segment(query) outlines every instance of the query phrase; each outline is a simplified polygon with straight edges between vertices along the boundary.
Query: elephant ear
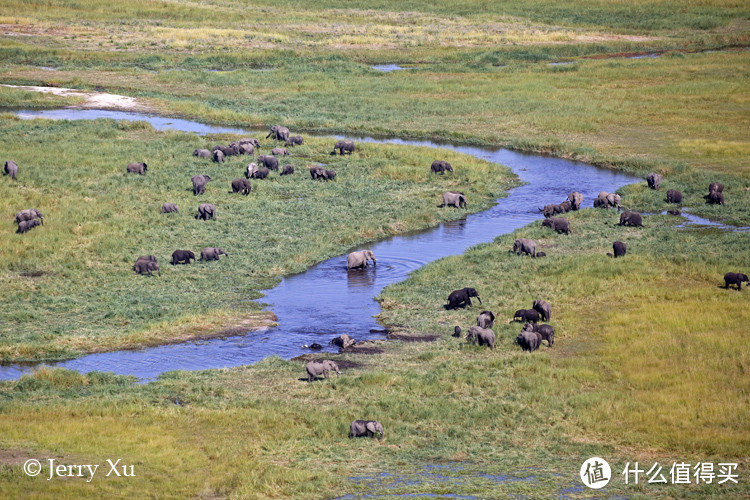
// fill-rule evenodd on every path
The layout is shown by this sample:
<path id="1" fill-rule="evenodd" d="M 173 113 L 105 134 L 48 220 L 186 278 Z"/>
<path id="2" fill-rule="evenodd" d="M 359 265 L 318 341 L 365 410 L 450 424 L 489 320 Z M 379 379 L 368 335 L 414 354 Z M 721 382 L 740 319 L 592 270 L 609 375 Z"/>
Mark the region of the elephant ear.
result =
<path id="1" fill-rule="evenodd" d="M 366 425 L 366 429 L 374 434 L 379 432 L 375 423 L 376 422 L 368 422 Z"/>

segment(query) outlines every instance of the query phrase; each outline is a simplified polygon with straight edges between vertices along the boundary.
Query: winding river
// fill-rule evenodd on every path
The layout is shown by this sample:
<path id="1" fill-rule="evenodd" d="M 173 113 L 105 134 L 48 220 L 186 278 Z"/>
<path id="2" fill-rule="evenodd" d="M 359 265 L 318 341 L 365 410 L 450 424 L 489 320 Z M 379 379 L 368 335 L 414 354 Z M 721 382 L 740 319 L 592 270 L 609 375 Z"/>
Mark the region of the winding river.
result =
<path id="1" fill-rule="evenodd" d="M 383 328 L 373 320 L 381 309 L 374 298 L 385 286 L 406 279 L 409 273 L 436 259 L 462 253 L 470 246 L 492 240 L 541 218 L 536 207 L 563 200 L 572 191 L 577 190 L 585 196 L 584 207 L 590 207 L 599 190 L 612 191 L 641 179 L 620 172 L 598 168 L 583 163 L 553 158 L 527 155 L 509 151 L 396 139 L 376 139 L 368 137 L 349 137 L 356 141 L 418 145 L 454 150 L 508 166 L 526 184 L 513 189 L 492 208 L 426 231 L 401 235 L 367 245 L 376 255 L 378 266 L 362 271 L 345 272 L 345 256 L 329 259 L 300 274 L 286 277 L 261 300 L 278 316 L 278 326 L 249 334 L 218 339 L 88 355 L 52 365 L 83 372 L 95 370 L 135 376 L 144 381 L 152 380 L 162 373 L 173 370 L 197 370 L 231 367 L 253 363 L 273 354 L 288 359 L 311 351 L 302 347 L 316 342 L 324 346 L 324 350 L 335 351 L 328 341 L 344 332 L 359 340 L 383 339 Z M 152 124 L 157 130 L 172 129 L 201 134 L 217 133 L 258 134 L 257 130 L 213 126 L 185 120 L 114 111 L 62 109 L 58 110 L 16 112 L 20 118 L 144 120 Z M 32 365 L 0 365 L 0 380 L 17 378 L 33 369 Z M 329 308 L 321 311 L 319 303 L 330 304 Z"/>

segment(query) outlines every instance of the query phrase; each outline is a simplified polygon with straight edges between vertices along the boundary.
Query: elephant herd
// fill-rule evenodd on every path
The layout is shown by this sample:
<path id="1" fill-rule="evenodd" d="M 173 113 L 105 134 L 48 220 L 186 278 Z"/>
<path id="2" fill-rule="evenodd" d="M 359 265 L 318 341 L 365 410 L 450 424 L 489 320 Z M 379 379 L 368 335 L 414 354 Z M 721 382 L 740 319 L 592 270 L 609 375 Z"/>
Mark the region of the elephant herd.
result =
<path id="1" fill-rule="evenodd" d="M 147 256 L 139 256 L 132 268 L 135 274 L 147 274 L 152 277 L 154 270 L 160 277 L 160 269 L 158 263 L 158 259 L 152 255 Z M 178 250 L 172 252 L 171 265 L 184 264 L 189 264 L 196 259 L 194 252 L 187 250 Z M 216 247 L 206 247 L 201 250 L 199 261 L 205 261 L 218 260 L 221 255 L 229 256 L 226 252 L 220 248 Z"/>
<path id="2" fill-rule="evenodd" d="M 703 197 L 706 203 L 724 205 L 725 203 L 723 192 L 724 188 L 723 184 L 716 182 L 709 183 L 709 193 Z M 654 190 L 659 190 L 663 179 L 663 175 L 651 172 L 646 177 L 648 187 Z M 678 189 L 669 189 L 666 194 L 666 202 L 673 204 L 681 204 L 683 200 L 683 195 Z"/>

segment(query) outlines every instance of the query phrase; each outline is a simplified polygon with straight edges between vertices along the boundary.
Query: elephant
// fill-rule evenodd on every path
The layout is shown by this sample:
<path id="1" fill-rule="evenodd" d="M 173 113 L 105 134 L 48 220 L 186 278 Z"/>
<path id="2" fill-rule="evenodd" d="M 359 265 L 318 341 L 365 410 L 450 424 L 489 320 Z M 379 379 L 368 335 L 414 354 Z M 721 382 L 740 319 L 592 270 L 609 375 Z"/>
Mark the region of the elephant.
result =
<path id="1" fill-rule="evenodd" d="M 272 170 L 278 171 L 278 161 L 276 157 L 271 155 L 258 155 L 257 160 L 258 164 L 266 167 Z"/>
<path id="2" fill-rule="evenodd" d="M 246 178 L 252 178 L 254 173 L 258 170 L 258 167 L 256 163 L 251 163 L 247 165 L 245 175 Z"/>
<path id="3" fill-rule="evenodd" d="M 609 193 L 606 197 L 609 205 L 611 207 L 620 209 L 621 207 L 621 196 L 617 194 L 613 193 Z"/>
<path id="4" fill-rule="evenodd" d="M 747 282 L 750 286 L 750 280 L 748 279 L 748 275 L 739 273 L 730 272 L 724 275 L 725 288 L 728 289 L 730 284 L 733 284 L 737 286 L 737 290 L 741 290 L 742 282 Z"/>
<path id="5" fill-rule="evenodd" d="M 558 214 L 563 213 L 562 207 L 557 204 L 548 204 L 543 207 L 538 209 L 544 216 L 546 218 L 548 218 Z"/>
<path id="6" fill-rule="evenodd" d="M 193 156 L 200 158 L 207 158 L 207 159 L 212 157 L 212 152 L 206 149 L 195 149 L 193 152 Z"/>
<path id="7" fill-rule="evenodd" d="M 571 203 L 571 210 L 579 210 L 584 199 L 584 197 L 580 192 L 574 191 L 568 195 L 568 199 Z"/>
<path id="8" fill-rule="evenodd" d="M 542 227 L 548 227 L 552 229 L 558 233 L 570 234 L 570 224 L 568 219 L 562 218 L 557 218 L 553 217 L 545 219 L 542 223 Z"/>
<path id="9" fill-rule="evenodd" d="M 546 253 L 542 251 L 536 253 L 536 258 L 539 258 L 546 257 Z"/>
<path id="10" fill-rule="evenodd" d="M 437 173 L 442 175 L 446 171 L 454 172 L 452 165 L 446 161 L 440 160 L 435 160 L 431 166 L 431 172 Z"/>
<path id="11" fill-rule="evenodd" d="M 708 196 L 704 196 L 708 204 L 717 204 L 724 205 L 725 203 L 724 196 L 722 192 L 716 191 L 711 191 Z"/>
<path id="12" fill-rule="evenodd" d="M 513 251 L 518 255 L 522 253 L 530 255 L 533 259 L 536 255 L 536 243 L 532 240 L 524 238 L 521 238 L 514 241 Z"/>
<path id="13" fill-rule="evenodd" d="M 537 349 L 538 349 L 541 343 L 541 333 L 525 330 L 524 329 L 517 337 L 515 341 L 522 349 L 522 350 L 532 352 Z"/>
<path id="14" fill-rule="evenodd" d="M 673 189 L 671 189 L 667 191 L 666 198 L 666 202 L 669 203 L 681 203 L 682 201 L 682 194 L 679 190 Z"/>
<path id="15" fill-rule="evenodd" d="M 660 184 L 663 178 L 661 174 L 655 173 L 649 173 L 646 178 L 648 187 L 654 190 L 660 190 Z"/>
<path id="16" fill-rule="evenodd" d="M 552 346 L 554 342 L 554 330 L 552 326 L 544 324 L 540 325 L 528 323 L 526 323 L 521 331 L 526 331 L 535 332 L 540 335 L 540 345 L 542 340 L 547 340 L 548 346 Z"/>
<path id="17" fill-rule="evenodd" d="M 339 150 L 339 154 L 342 156 L 346 153 L 351 155 L 355 150 L 355 143 L 351 140 L 339 140 L 334 146 L 333 151 L 329 154 L 335 155 L 337 150 Z"/>
<path id="18" fill-rule="evenodd" d="M 290 164 L 283 166 L 280 174 L 281 176 L 286 175 L 290 175 L 294 173 L 294 166 Z"/>
<path id="19" fill-rule="evenodd" d="M 232 192 L 235 193 L 241 192 L 244 195 L 249 195 L 251 191 L 251 185 L 248 179 L 239 178 L 235 178 L 231 184 Z"/>
<path id="20" fill-rule="evenodd" d="M 179 213 L 179 210 L 177 205 L 173 203 L 164 203 L 161 210 L 161 213 Z"/>
<path id="21" fill-rule="evenodd" d="M 243 143 L 245 144 L 239 144 L 239 154 L 246 155 L 253 155 L 255 151 L 255 148 L 253 144 L 247 143 Z"/>
<path id="22" fill-rule="evenodd" d="M 140 256 L 136 261 L 133 267 L 133 271 L 137 274 L 144 274 L 148 273 L 151 277 L 153 271 L 157 271 L 157 272 L 160 277 L 160 272 L 158 264 L 156 257 L 151 255 L 149 256 Z"/>
<path id="23" fill-rule="evenodd" d="M 475 297 L 478 299 L 480 304 L 482 303 L 477 291 L 473 288 L 468 287 L 451 292 L 448 298 L 448 304 L 443 307 L 449 310 L 472 305 L 470 298 Z"/>
<path id="24" fill-rule="evenodd" d="M 225 155 L 222 151 L 218 150 L 214 150 L 213 153 L 212 160 L 217 163 L 221 163 L 225 162 Z"/>
<path id="25" fill-rule="evenodd" d="M 17 164 L 13 161 L 10 160 L 5 162 L 4 167 L 4 175 L 9 175 L 12 180 L 17 180 L 17 176 L 18 168 Z"/>
<path id="26" fill-rule="evenodd" d="M 481 312 L 477 318 L 477 326 L 487 329 L 491 328 L 494 324 L 495 316 L 491 311 L 487 310 Z"/>
<path id="27" fill-rule="evenodd" d="M 593 204 L 594 208 L 610 208 L 607 200 L 606 197 L 598 197 L 594 199 Z"/>
<path id="28" fill-rule="evenodd" d="M 709 192 L 719 192 L 719 193 L 723 192 L 724 187 L 722 183 L 716 182 L 714 182 L 709 184 Z"/>
<path id="29" fill-rule="evenodd" d="M 275 156 L 284 156 L 292 154 L 286 149 L 277 147 L 271 150 L 271 154 Z"/>
<path id="30" fill-rule="evenodd" d="M 40 221 L 35 219 L 31 219 L 33 220 L 29 220 L 21 221 L 18 226 L 16 233 L 22 234 L 32 229 L 37 226 L 41 225 Z"/>
<path id="31" fill-rule="evenodd" d="M 626 211 L 621 214 L 620 219 L 619 226 L 626 226 L 643 227 L 641 214 L 631 211 Z"/>
<path id="32" fill-rule="evenodd" d="M 246 144 L 250 144 L 254 146 L 256 148 L 260 148 L 260 144 L 258 140 L 254 138 L 242 138 L 237 142 L 241 145 Z"/>
<path id="33" fill-rule="evenodd" d="M 127 173 L 135 173 L 141 175 L 145 175 L 147 168 L 147 164 L 142 162 L 135 162 L 127 165 L 126 170 Z"/>
<path id="34" fill-rule="evenodd" d="M 252 178 L 259 179 L 265 179 L 269 174 L 269 169 L 265 167 L 264 167 L 257 170 L 252 173 Z"/>
<path id="35" fill-rule="evenodd" d="M 175 250 L 172 255 L 171 265 L 174 265 L 182 263 L 185 264 L 190 264 L 190 260 L 195 261 L 195 255 L 192 251 L 186 250 Z"/>
<path id="36" fill-rule="evenodd" d="M 489 346 L 491 350 L 494 350 L 495 336 L 494 332 L 490 329 L 484 328 L 477 326 L 471 326 L 468 331 L 466 336 L 467 342 L 474 343 L 478 343 L 480 346 L 485 345 Z"/>
<path id="37" fill-rule="evenodd" d="M 26 209 L 18 212 L 15 217 L 15 223 L 19 224 L 24 221 L 28 221 L 36 219 L 40 219 L 41 223 L 44 224 L 44 219 L 43 215 L 39 210 L 35 209 Z"/>
<path id="38" fill-rule="evenodd" d="M 443 204 L 439 207 L 452 206 L 459 208 L 467 208 L 467 201 L 466 197 L 464 193 L 453 191 L 448 191 L 442 195 Z"/>
<path id="39" fill-rule="evenodd" d="M 626 243 L 619 241 L 615 241 L 613 244 L 613 253 L 607 253 L 607 256 L 614 258 L 623 257 L 625 256 L 627 250 Z"/>
<path id="40" fill-rule="evenodd" d="M 319 178 L 322 178 L 327 181 L 330 180 L 334 180 L 336 176 L 337 175 L 335 171 L 331 170 L 324 170 L 322 176 Z"/>
<path id="41" fill-rule="evenodd" d="M 212 180 L 210 176 L 203 174 L 192 176 L 191 180 L 193 185 L 193 191 L 194 195 L 201 195 L 205 193 L 206 184 Z"/>
<path id="42" fill-rule="evenodd" d="M 572 203 L 568 200 L 567 199 L 558 205 L 558 206 L 561 211 L 560 213 L 566 213 L 572 210 Z"/>
<path id="43" fill-rule="evenodd" d="M 199 205 L 198 212 L 195 218 L 198 219 L 207 220 L 210 218 L 215 220 L 217 219 L 216 212 L 217 214 L 216 207 L 212 204 L 203 203 Z"/>
<path id="44" fill-rule="evenodd" d="M 277 125 L 275 125 L 270 128 L 270 131 L 266 138 L 272 137 L 277 140 L 283 141 L 287 141 L 290 133 L 289 128 Z"/>
<path id="45" fill-rule="evenodd" d="M 382 439 L 384 435 L 383 427 L 379 422 L 368 420 L 354 420 L 350 426 L 349 438 L 356 437 L 373 437 L 379 433 L 380 435 L 380 439 Z"/>
<path id="46" fill-rule="evenodd" d="M 372 260 L 373 266 L 374 268 L 376 265 L 376 260 L 372 251 L 370 250 L 359 250 L 351 253 L 347 255 L 347 270 L 355 268 L 366 268 L 369 260 Z"/>
<path id="47" fill-rule="evenodd" d="M 543 320 L 548 321 L 551 319 L 551 305 L 547 301 L 541 300 L 533 300 L 533 309 L 539 312 L 540 316 Z"/>
<path id="48" fill-rule="evenodd" d="M 313 179 L 323 178 L 325 175 L 325 169 L 319 166 L 311 166 L 309 169 L 311 176 L 312 180 Z"/>
<path id="49" fill-rule="evenodd" d="M 240 147 L 239 143 L 231 143 L 227 146 L 223 146 L 219 145 L 215 146 L 212 150 L 213 152 L 217 151 L 221 151 L 226 157 L 240 154 Z"/>
<path id="50" fill-rule="evenodd" d="M 291 146 L 302 145 L 303 143 L 303 137 L 301 136 L 290 136 L 286 141 L 285 145 L 287 146 Z"/>
<path id="51" fill-rule="evenodd" d="M 460 338 L 461 332 L 462 331 L 460 326 L 455 326 L 454 328 L 454 332 L 452 335 L 453 337 Z"/>
<path id="52" fill-rule="evenodd" d="M 534 309 L 523 309 L 515 311 L 513 318 L 514 322 L 517 318 L 520 322 L 539 323 L 540 315 L 538 311 Z"/>
<path id="53" fill-rule="evenodd" d="M 594 201 L 594 207 L 609 208 L 620 208 L 621 199 L 620 195 L 613 193 L 608 193 L 602 190 Z"/>
<path id="54" fill-rule="evenodd" d="M 347 334 L 343 334 L 331 340 L 331 344 L 339 346 L 343 350 L 353 346 L 358 342 Z"/>
<path id="55" fill-rule="evenodd" d="M 201 256 L 199 260 L 202 261 L 219 260 L 220 255 L 224 255 L 229 256 L 226 252 L 220 248 L 214 247 L 206 247 L 201 250 Z"/>
<path id="56" fill-rule="evenodd" d="M 329 379 L 329 372 L 334 371 L 337 373 L 337 379 L 340 375 L 340 371 L 338 365 L 334 362 L 330 360 L 315 360 L 307 363 L 305 367 L 308 375 L 308 382 L 311 382 L 319 376 L 323 375 L 325 379 Z"/>

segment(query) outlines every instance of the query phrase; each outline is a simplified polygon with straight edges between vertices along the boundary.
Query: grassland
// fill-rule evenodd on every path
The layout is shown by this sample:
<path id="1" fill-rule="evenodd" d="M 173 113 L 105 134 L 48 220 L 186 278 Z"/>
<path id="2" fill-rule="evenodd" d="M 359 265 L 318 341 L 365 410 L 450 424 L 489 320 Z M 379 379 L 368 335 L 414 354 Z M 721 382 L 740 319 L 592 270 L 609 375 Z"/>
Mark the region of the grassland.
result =
<path id="1" fill-rule="evenodd" d="M 606 488 L 606 495 L 642 498 L 746 498 L 748 491 L 748 293 L 717 288 L 725 271 L 749 269 L 748 233 L 674 228 L 674 218 L 648 215 L 645 228 L 618 228 L 615 212 L 586 211 L 570 215 L 574 235 L 558 237 L 534 225 L 431 265 L 381 293 L 382 321 L 405 335 L 441 334 L 437 342 L 384 342 L 382 355 L 338 355 L 346 369 L 340 379 L 303 384 L 303 363 L 270 358 L 252 366 L 228 370 L 167 374 L 147 386 L 113 375 L 46 371 L 0 386 L 0 489 L 8 496 L 74 498 L 112 496 L 319 498 L 346 494 L 460 494 L 488 498 L 508 496 L 596 496 L 579 488 L 578 467 L 589 456 L 606 456 L 617 475 L 627 462 L 740 462 L 740 485 L 624 486 L 621 475 Z M 634 186 L 621 190 L 628 208 L 660 213 L 664 189 L 681 188 L 693 213 L 739 225 L 750 225 L 748 6 L 740 1 L 566 1 L 348 2 L 345 9 L 327 0 L 255 2 L 108 2 L 85 0 L 77 2 L 4 1 L 0 44 L 0 82 L 96 89 L 134 96 L 163 113 L 217 123 L 250 126 L 283 123 L 294 130 L 384 134 L 501 146 L 579 159 L 640 174 L 653 170 L 666 174 L 661 193 Z M 423 174 L 431 152 L 365 145 L 357 157 L 330 163 L 341 177 L 329 185 L 296 178 L 262 183 L 247 200 L 224 194 L 241 164 L 205 167 L 218 175 L 200 201 L 187 191 L 190 176 L 205 166 L 188 156 L 193 148 L 230 139 L 155 132 L 142 124 L 20 122 L 4 115 L 0 121 L 1 148 L 32 175 L 20 190 L 1 185 L 3 219 L 8 220 L 18 203 L 51 205 L 46 226 L 21 238 L 5 225 L 2 251 L 3 297 L 17 306 L 0 311 L 0 339 L 5 359 L 70 356 L 89 350 L 157 342 L 224 328 L 238 319 L 258 318 L 258 308 L 245 300 L 276 278 L 364 241 L 435 223 L 452 213 L 434 214 L 434 197 L 448 186 Z M 471 284 L 479 289 L 487 307 L 497 314 L 498 347 L 492 353 L 448 337 L 454 324 L 471 325 L 479 310 L 447 311 L 440 308 L 449 290 Z M 137 479 L 47 481 L 25 477 L 20 467 L 28 457 L 56 457 L 69 463 L 102 463 L 112 457 L 137 466 Z M 161 279 L 134 277 L 129 270 L 133 254 L 156 253 L 162 262 L 184 240 L 192 248 L 225 243 L 236 250 L 226 261 L 166 271 Z M 511 344 L 520 327 L 502 322 L 539 296 L 552 302 L 556 345 L 529 356 Z M 315 225 L 307 215 L 324 209 L 360 213 L 346 201 L 351 192 L 378 202 L 358 228 L 330 219 Z M 488 165 L 458 157 L 472 167 L 464 182 L 486 203 L 512 181 L 504 176 L 488 186 Z M 380 419 L 387 431 L 383 442 L 345 439 L 349 421 L 365 416 Z M 542 260 L 520 259 L 506 252 L 519 234 L 538 240 L 550 257 Z M 0 88 L 2 107 L 49 107 L 63 103 Z M 331 162 L 329 143 L 310 141 L 291 163 Z M 727 206 L 705 207 L 699 198 L 714 179 L 726 184 Z M 198 201 L 219 202 L 219 221 L 200 225 L 190 216 Z M 143 157 L 153 168 L 145 178 L 123 176 L 124 164 Z M 629 255 L 620 261 L 604 257 L 615 238 L 627 242 Z M 183 213 L 174 218 L 157 214 L 162 201 L 177 201 Z M 370 66 L 395 62 L 411 69 L 384 74 Z M 306 237 L 292 242 L 290 216 Z M 629 59 L 626 54 L 660 52 L 657 58 Z M 207 280 L 222 284 L 213 292 L 200 285 Z M 305 200 L 285 215 L 295 195 Z M 146 300 L 128 303 L 134 292 Z"/>

